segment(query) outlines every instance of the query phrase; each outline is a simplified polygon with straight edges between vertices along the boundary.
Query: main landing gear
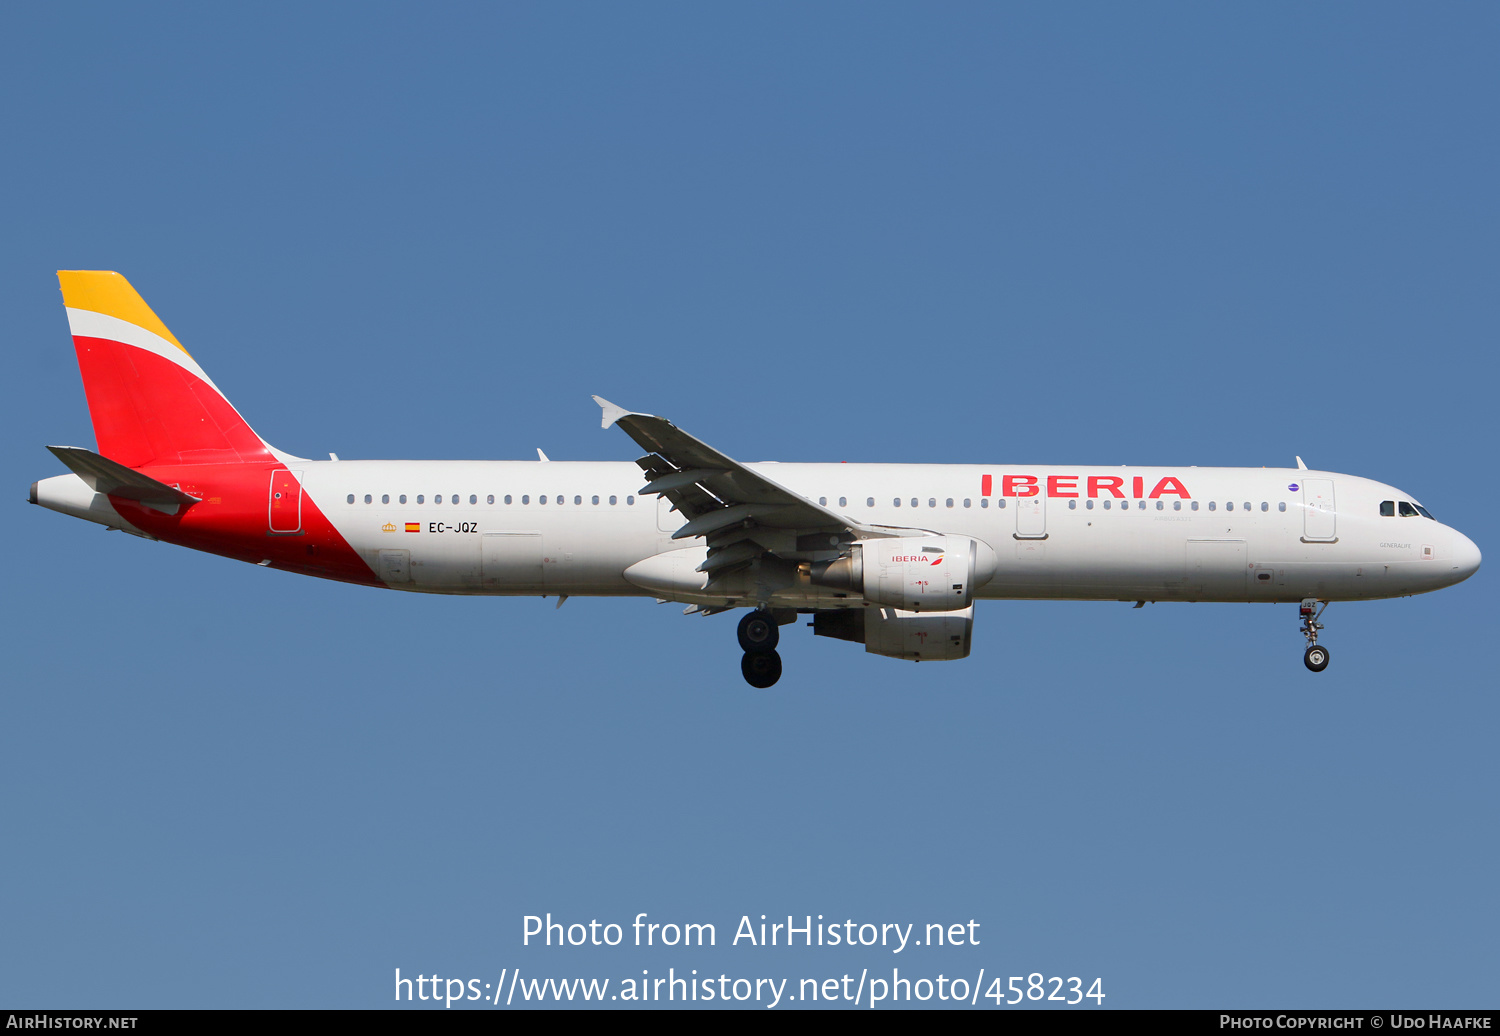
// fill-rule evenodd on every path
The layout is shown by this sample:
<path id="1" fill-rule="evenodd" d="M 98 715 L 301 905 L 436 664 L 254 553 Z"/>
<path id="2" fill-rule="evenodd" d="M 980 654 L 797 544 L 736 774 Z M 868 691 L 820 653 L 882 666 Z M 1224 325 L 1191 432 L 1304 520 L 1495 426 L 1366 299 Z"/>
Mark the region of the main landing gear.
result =
<path id="1" fill-rule="evenodd" d="M 1311 672 L 1322 672 L 1329 665 L 1330 655 L 1328 649 L 1317 644 L 1318 632 L 1325 627 L 1318 620 L 1328 604 L 1320 604 L 1319 600 L 1309 598 L 1301 601 L 1299 613 L 1302 621 L 1300 632 L 1305 636 L 1308 646 L 1304 654 L 1304 664 Z"/>
<path id="2" fill-rule="evenodd" d="M 769 688 L 778 681 L 782 673 L 782 661 L 775 649 L 779 641 L 779 624 L 771 611 L 763 608 L 751 612 L 741 619 L 737 632 L 740 645 L 744 652 L 741 665 L 742 675 L 751 686 L 758 688 Z"/>

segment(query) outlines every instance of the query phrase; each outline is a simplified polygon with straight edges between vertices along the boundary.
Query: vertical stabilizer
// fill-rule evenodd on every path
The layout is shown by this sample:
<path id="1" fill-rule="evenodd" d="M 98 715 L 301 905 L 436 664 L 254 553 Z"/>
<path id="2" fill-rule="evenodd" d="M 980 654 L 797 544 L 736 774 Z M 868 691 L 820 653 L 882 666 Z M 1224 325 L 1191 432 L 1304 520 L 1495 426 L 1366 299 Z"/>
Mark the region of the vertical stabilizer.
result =
<path id="1" fill-rule="evenodd" d="M 132 468 L 165 464 L 258 462 L 275 461 L 274 454 L 229 402 L 125 278 L 111 271 L 58 271 L 59 278 L 100 454 Z"/>

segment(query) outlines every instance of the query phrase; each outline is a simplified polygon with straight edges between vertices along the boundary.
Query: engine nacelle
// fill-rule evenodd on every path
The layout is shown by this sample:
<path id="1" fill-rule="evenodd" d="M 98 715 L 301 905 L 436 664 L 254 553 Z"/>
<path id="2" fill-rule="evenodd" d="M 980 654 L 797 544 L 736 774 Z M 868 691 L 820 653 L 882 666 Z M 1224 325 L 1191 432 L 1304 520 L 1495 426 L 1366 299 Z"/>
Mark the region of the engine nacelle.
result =
<path id="1" fill-rule="evenodd" d="M 834 611 L 819 611 L 814 614 L 814 634 L 864 643 L 867 652 L 906 660 L 955 660 L 965 658 L 970 653 L 973 618 L 973 606 L 958 611 L 935 613 L 919 613 L 890 608 L 868 607 Z"/>
<path id="2" fill-rule="evenodd" d="M 965 537 L 931 536 L 866 540 L 851 546 L 848 556 L 812 566 L 810 577 L 813 584 L 860 595 L 867 601 L 910 612 L 963 610 L 971 606 L 975 589 L 993 577 L 996 567 L 995 553 L 986 543 Z"/>

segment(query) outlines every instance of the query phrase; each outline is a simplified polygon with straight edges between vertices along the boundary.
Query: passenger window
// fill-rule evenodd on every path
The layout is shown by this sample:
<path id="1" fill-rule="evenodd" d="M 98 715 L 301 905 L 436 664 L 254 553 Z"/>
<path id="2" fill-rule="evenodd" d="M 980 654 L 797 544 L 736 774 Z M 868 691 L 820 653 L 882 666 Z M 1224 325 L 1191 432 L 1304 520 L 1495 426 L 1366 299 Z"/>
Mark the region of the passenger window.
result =
<path id="1" fill-rule="evenodd" d="M 405 494 L 401 494 L 398 499 L 400 504 L 407 504 L 407 497 Z"/>
<path id="2" fill-rule="evenodd" d="M 1111 508 L 1111 498 L 1105 498 L 1102 502 L 1103 508 L 1107 510 Z"/>
<path id="3" fill-rule="evenodd" d="M 538 499 L 539 505 L 546 505 L 548 498 L 546 495 L 540 495 Z"/>
<path id="4" fill-rule="evenodd" d="M 901 506 L 901 502 L 900 498 L 893 498 L 893 506 L 898 508 Z"/>
<path id="5" fill-rule="evenodd" d="M 963 501 L 963 508 L 971 508 L 971 498 L 965 498 Z"/>
<path id="6" fill-rule="evenodd" d="M 1191 510 L 1195 512 L 1199 510 L 1199 501 L 1193 500 L 1191 503 Z"/>
<path id="7" fill-rule="evenodd" d="M 936 498 L 929 498 L 929 508 L 936 508 Z"/>
<path id="8" fill-rule="evenodd" d="M 826 496 L 820 496 L 818 499 L 818 504 L 821 506 L 827 506 L 827 500 Z"/>
<path id="9" fill-rule="evenodd" d="M 1261 512 L 1268 512 L 1269 508 L 1268 502 L 1263 501 L 1260 506 Z"/>
<path id="10" fill-rule="evenodd" d="M 419 494 L 416 498 L 416 502 L 419 506 L 424 503 L 425 499 L 424 495 Z"/>
<path id="11" fill-rule="evenodd" d="M 1003 509 L 1007 506 L 1005 497 L 997 498 L 997 507 Z"/>
<path id="12" fill-rule="evenodd" d="M 911 498 L 910 505 L 914 508 L 919 506 L 918 498 Z"/>
<path id="13" fill-rule="evenodd" d="M 582 495 L 575 495 L 574 502 L 575 505 L 582 505 Z"/>
<path id="14" fill-rule="evenodd" d="M 1174 511 L 1180 511 L 1182 508 L 1182 504 L 1181 500 L 1175 500 L 1174 503 Z"/>
<path id="15" fill-rule="evenodd" d="M 1234 504 L 1231 500 L 1230 502 L 1226 502 L 1226 511 L 1234 511 Z"/>
<path id="16" fill-rule="evenodd" d="M 1095 504 L 1094 500 L 1092 498 L 1085 500 L 1085 507 L 1090 510 L 1094 509 Z"/>
<path id="17" fill-rule="evenodd" d="M 1286 503 L 1283 501 L 1278 503 L 1278 511 L 1282 512 L 1286 512 Z"/>
<path id="18" fill-rule="evenodd" d="M 389 504 L 390 498 L 388 494 L 382 494 L 382 504 Z"/>
<path id="19" fill-rule="evenodd" d="M 838 503 L 841 508 L 847 506 L 847 498 L 842 496 L 838 498 Z"/>
<path id="20" fill-rule="evenodd" d="M 598 505 L 600 502 L 600 497 L 597 495 L 592 495 L 591 501 L 593 505 Z"/>
<path id="21" fill-rule="evenodd" d="M 566 497 L 560 493 L 555 496 L 555 503 L 559 506 L 563 506 L 566 502 Z"/>
<path id="22" fill-rule="evenodd" d="M 434 497 L 434 503 L 439 506 L 443 500 L 442 494 L 435 494 Z"/>
<path id="23" fill-rule="evenodd" d="M 371 494 L 364 494 L 364 501 L 366 504 L 370 504 L 374 501 Z"/>
<path id="24" fill-rule="evenodd" d="M 521 498 L 521 502 L 524 506 L 530 503 L 529 495 L 523 495 Z"/>
<path id="25" fill-rule="evenodd" d="M 355 497 L 354 494 L 349 494 L 347 498 L 347 503 L 352 505 L 355 501 Z"/>
<path id="26" fill-rule="evenodd" d="M 503 498 L 504 503 L 507 505 L 511 505 L 513 501 L 512 494 L 506 494 Z"/>
<path id="27" fill-rule="evenodd" d="M 611 495 L 608 499 L 608 503 L 612 506 L 617 505 L 617 495 Z"/>
<path id="28" fill-rule="evenodd" d="M 477 495 L 471 494 L 469 498 L 469 505 L 477 505 Z"/>
<path id="29" fill-rule="evenodd" d="M 493 494 L 489 494 L 487 497 L 487 504 L 492 506 L 495 502 L 495 498 Z"/>
<path id="30" fill-rule="evenodd" d="M 980 505 L 981 508 L 989 508 L 989 500 L 986 496 L 986 498 L 981 498 Z"/>
<path id="31" fill-rule="evenodd" d="M 1076 510 L 1077 505 L 1077 501 L 1074 499 L 1070 499 L 1068 502 L 1068 506 L 1070 510 Z"/>
<path id="32" fill-rule="evenodd" d="M 873 497 L 869 497 L 867 500 L 867 507 L 872 507 L 875 505 L 875 501 Z"/>
<path id="33" fill-rule="evenodd" d="M 634 495 L 627 495 L 626 500 L 627 506 L 631 506 L 635 503 L 635 499 Z"/>
<path id="34" fill-rule="evenodd" d="M 1381 516 L 1390 517 L 1395 516 L 1395 502 L 1390 500 L 1380 502 L 1379 512 Z"/>
<path id="35" fill-rule="evenodd" d="M 1419 516 L 1419 514 L 1414 506 L 1410 503 L 1404 500 L 1399 502 L 1399 513 L 1401 517 Z"/>
<path id="36" fill-rule="evenodd" d="M 1243 507 L 1244 510 L 1248 511 L 1252 510 L 1252 506 L 1250 502 L 1246 501 L 1248 502 L 1244 502 Z"/>
<path id="37" fill-rule="evenodd" d="M 1211 513 L 1216 510 L 1216 502 L 1210 501 L 1208 504 L 1208 509 Z"/>
<path id="38" fill-rule="evenodd" d="M 946 498 L 946 508 L 954 508 L 954 498 Z"/>
<path id="39" fill-rule="evenodd" d="M 1156 510 L 1164 510 L 1164 501 L 1159 499 L 1156 502 Z"/>

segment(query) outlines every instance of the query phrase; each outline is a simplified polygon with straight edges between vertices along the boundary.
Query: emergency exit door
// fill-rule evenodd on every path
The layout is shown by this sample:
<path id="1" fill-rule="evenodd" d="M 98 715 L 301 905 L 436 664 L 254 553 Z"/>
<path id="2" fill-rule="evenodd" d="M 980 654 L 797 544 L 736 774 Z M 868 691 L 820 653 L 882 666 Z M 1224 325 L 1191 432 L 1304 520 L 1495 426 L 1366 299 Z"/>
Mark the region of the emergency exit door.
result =
<path id="1" fill-rule="evenodd" d="M 1020 539 L 1043 539 L 1047 538 L 1046 525 L 1046 498 L 1038 493 L 1037 497 L 1015 498 L 1009 501 L 1015 505 L 1016 515 L 1016 525 L 1015 538 Z"/>

